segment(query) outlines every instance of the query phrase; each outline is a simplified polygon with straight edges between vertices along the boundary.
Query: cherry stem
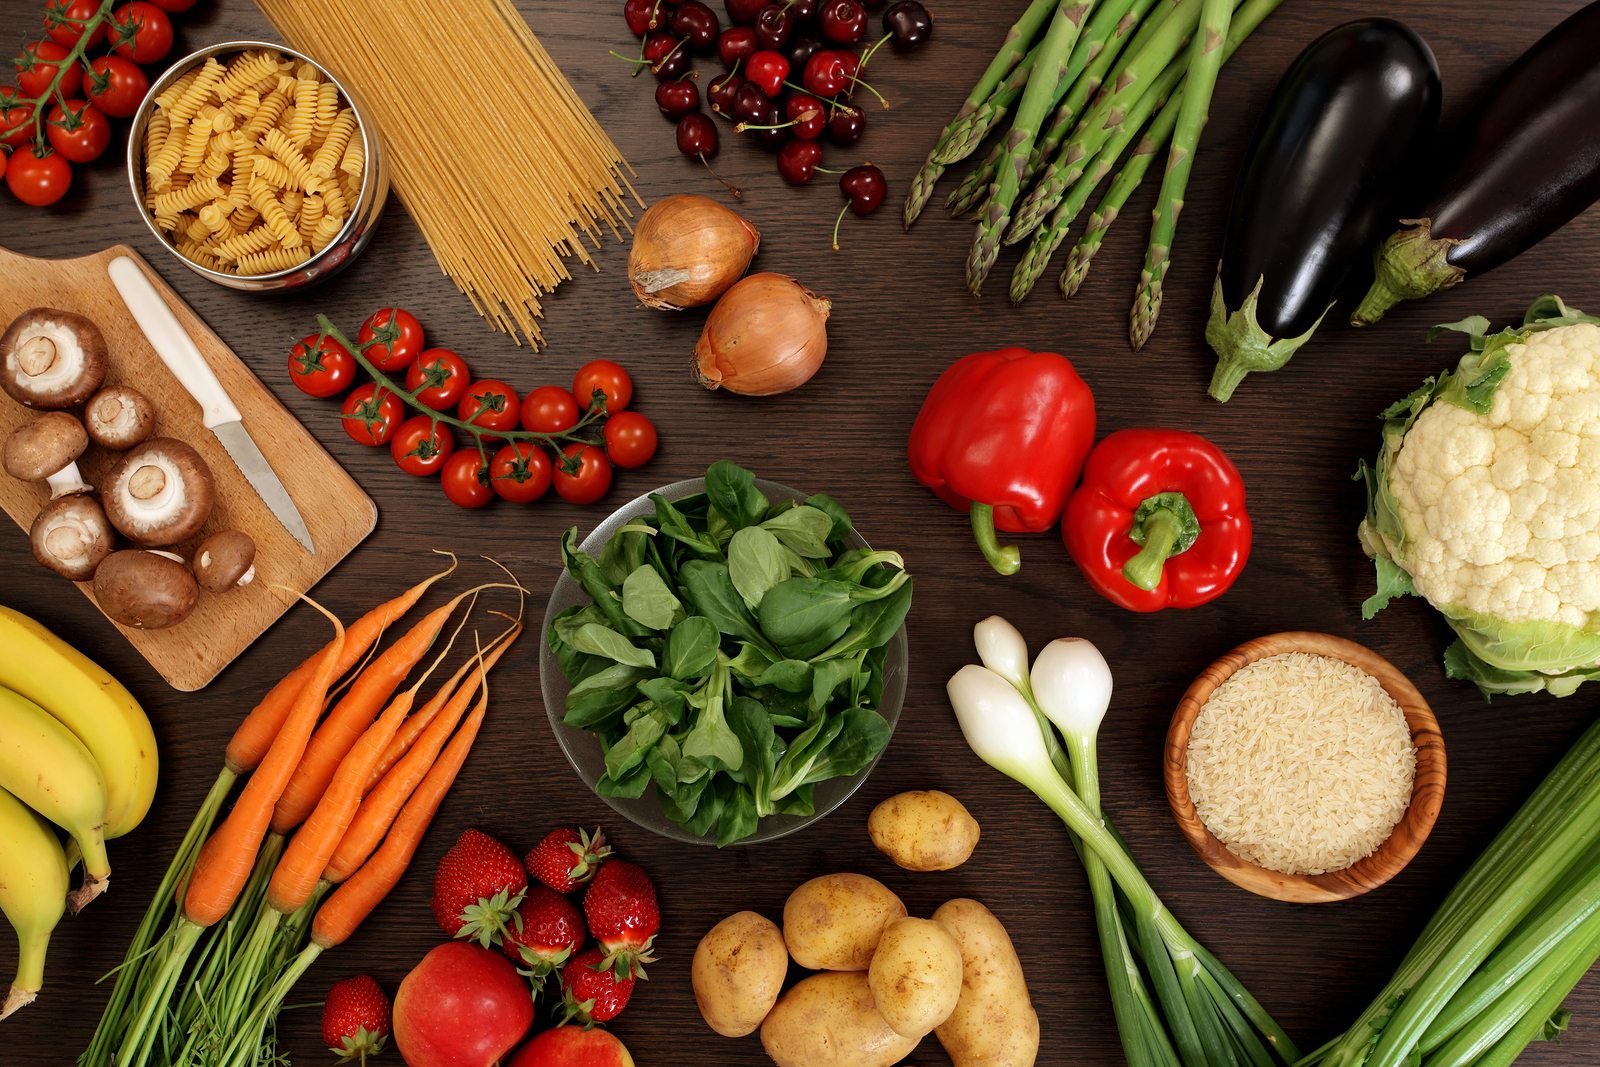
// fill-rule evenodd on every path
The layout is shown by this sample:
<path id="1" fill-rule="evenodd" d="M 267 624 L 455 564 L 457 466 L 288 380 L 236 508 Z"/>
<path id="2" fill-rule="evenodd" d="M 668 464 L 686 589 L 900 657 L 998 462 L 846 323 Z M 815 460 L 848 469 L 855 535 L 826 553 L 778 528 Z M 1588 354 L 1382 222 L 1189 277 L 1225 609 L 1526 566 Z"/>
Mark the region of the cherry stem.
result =
<path id="1" fill-rule="evenodd" d="M 832 250 L 836 252 L 840 251 L 839 234 L 843 219 L 846 213 L 850 209 L 851 203 L 848 200 L 837 215 L 832 237 Z"/>
<path id="2" fill-rule="evenodd" d="M 868 49 L 866 50 L 857 66 L 857 71 L 864 69 L 882 46 L 893 38 L 893 34 L 891 33 L 886 35 Z"/>
<path id="3" fill-rule="evenodd" d="M 740 188 L 721 176 L 711 165 L 706 155 L 702 152 L 696 155 L 710 174 L 721 184 L 725 187 L 736 200 L 742 200 L 743 194 Z"/>
<path id="4" fill-rule="evenodd" d="M 781 124 L 773 125 L 760 125 L 743 122 L 738 123 L 734 128 L 735 133 L 742 133 L 748 130 L 759 130 L 766 131 L 787 129 L 803 122 L 809 122 L 821 114 L 817 108 L 810 108 L 789 121 Z"/>
<path id="5" fill-rule="evenodd" d="M 877 90 L 868 83 L 860 79 L 856 75 L 852 75 L 851 80 L 852 86 L 858 86 L 864 88 L 876 98 L 880 103 L 883 109 L 890 109 L 889 101 Z M 859 64 L 857 70 L 859 71 L 860 67 Z"/>

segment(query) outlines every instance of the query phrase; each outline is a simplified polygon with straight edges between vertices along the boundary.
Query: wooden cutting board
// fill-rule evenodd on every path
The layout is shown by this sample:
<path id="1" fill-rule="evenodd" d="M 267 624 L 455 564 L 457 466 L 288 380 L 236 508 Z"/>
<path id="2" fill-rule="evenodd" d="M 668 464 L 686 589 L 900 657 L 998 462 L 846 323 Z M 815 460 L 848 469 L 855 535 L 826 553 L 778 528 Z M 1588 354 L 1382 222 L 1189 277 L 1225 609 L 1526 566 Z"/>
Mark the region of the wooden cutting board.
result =
<path id="1" fill-rule="evenodd" d="M 29 307 L 44 306 L 80 313 L 95 322 L 106 336 L 111 355 L 107 384 L 129 384 L 149 396 L 157 412 L 156 434 L 181 439 L 196 448 L 211 467 L 216 485 L 214 513 L 197 539 L 172 547 L 187 558 L 206 535 L 229 527 L 244 531 L 257 542 L 256 578 L 250 585 L 219 595 L 202 594 L 192 614 L 176 626 L 154 632 L 117 626 L 159 674 L 180 691 L 200 690 L 263 633 L 295 601 L 297 593 L 309 590 L 375 528 L 377 512 L 372 500 L 192 309 L 130 247 L 116 246 L 91 256 L 68 260 L 38 260 L 0 248 L 0 330 Z M 109 262 L 125 255 L 140 265 L 197 346 L 242 414 L 244 425 L 280 477 L 304 519 L 316 549 L 311 555 L 285 530 L 242 475 L 215 436 L 202 425 L 200 408 L 151 349 L 106 272 Z M 0 471 L 0 507 L 26 532 L 49 493 L 42 485 L 21 482 Z M 0 440 L 36 414 L 0 392 Z M 94 485 L 117 456 L 93 445 L 79 462 L 85 478 Z M 83 594 L 93 600 L 92 583 L 77 583 Z"/>

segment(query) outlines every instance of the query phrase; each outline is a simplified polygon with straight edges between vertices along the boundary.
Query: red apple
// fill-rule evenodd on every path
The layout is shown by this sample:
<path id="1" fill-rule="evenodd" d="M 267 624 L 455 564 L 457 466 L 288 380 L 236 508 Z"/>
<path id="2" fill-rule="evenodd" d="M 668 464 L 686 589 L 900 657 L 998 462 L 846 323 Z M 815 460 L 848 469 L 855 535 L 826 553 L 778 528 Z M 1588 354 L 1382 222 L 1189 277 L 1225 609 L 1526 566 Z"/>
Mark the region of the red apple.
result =
<path id="1" fill-rule="evenodd" d="M 508 1067 L 634 1067 L 634 1060 L 620 1040 L 604 1030 L 584 1030 L 575 1026 L 561 1026 L 539 1034 L 514 1057 Z"/>
<path id="2" fill-rule="evenodd" d="M 535 1014 L 527 983 L 504 955 L 461 940 L 440 945 L 429 952 L 401 983 L 393 1005 L 394 1040 L 408 1067 L 493 1067 L 528 1033 Z"/>

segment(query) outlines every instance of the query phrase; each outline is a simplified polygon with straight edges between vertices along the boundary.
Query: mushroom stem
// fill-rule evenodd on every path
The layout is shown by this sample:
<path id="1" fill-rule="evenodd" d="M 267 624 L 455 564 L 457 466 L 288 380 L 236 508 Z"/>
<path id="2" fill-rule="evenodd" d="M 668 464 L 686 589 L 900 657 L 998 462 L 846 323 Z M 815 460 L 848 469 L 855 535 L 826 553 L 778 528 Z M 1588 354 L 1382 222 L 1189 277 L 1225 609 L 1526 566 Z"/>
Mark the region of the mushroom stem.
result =
<path id="1" fill-rule="evenodd" d="M 70 495 L 89 492 L 92 488 L 83 478 L 75 461 L 56 472 L 47 476 L 46 481 L 50 489 L 52 499 Z"/>

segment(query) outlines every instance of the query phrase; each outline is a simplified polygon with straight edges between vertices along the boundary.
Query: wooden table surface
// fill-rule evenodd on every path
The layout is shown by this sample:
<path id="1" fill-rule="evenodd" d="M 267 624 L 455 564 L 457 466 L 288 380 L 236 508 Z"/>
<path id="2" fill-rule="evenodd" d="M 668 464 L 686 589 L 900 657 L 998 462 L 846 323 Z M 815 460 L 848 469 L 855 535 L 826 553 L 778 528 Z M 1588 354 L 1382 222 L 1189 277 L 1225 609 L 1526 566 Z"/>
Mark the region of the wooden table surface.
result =
<path id="1" fill-rule="evenodd" d="M 214 288 L 163 256 L 133 212 L 114 148 L 58 209 L 36 212 L 0 195 L 0 245 L 39 255 L 80 255 L 124 239 L 137 246 L 354 474 L 382 511 L 377 533 L 315 590 L 346 620 L 433 567 L 432 547 L 497 557 L 522 576 L 539 612 L 558 572 L 560 531 L 591 528 L 614 505 L 727 457 L 781 482 L 836 494 L 874 543 L 902 550 L 919 584 L 910 626 L 911 685 L 892 747 L 864 788 L 822 825 L 769 846 L 721 851 L 677 845 L 620 822 L 581 784 L 555 745 L 539 695 L 536 636 L 528 635 L 497 671 L 487 729 L 400 887 L 348 944 L 317 963 L 294 999 L 316 1001 L 334 979 L 368 970 L 390 991 L 440 935 L 426 907 L 435 861 L 465 827 L 483 827 L 522 851 L 557 824 L 606 822 L 619 848 L 655 875 L 663 904 L 662 960 L 615 1027 L 642 1065 L 765 1063 L 757 1041 L 716 1038 L 696 1015 L 687 969 L 698 936 L 727 913 L 748 907 L 776 917 L 790 888 L 816 873 L 857 869 L 885 880 L 918 915 L 959 894 L 983 899 L 1010 928 L 1045 1027 L 1039 1063 L 1054 1067 L 1120 1063 L 1082 875 L 1058 821 L 1028 793 L 984 766 L 965 748 L 942 692 L 945 678 L 973 657 L 970 626 L 992 612 L 1010 617 L 1036 646 L 1058 635 L 1087 635 L 1107 654 L 1119 687 L 1100 742 L 1106 803 L 1162 897 L 1307 1049 L 1346 1025 L 1381 985 L 1445 892 L 1591 718 L 1597 694 L 1483 702 L 1472 687 L 1443 678 L 1444 624 L 1416 600 L 1363 624 L 1357 608 L 1373 582 L 1354 536 L 1363 500 L 1349 473 L 1377 448 L 1377 412 L 1460 354 L 1456 342 L 1424 343 L 1426 326 L 1476 313 L 1511 322 L 1542 292 L 1600 309 L 1600 212 L 1592 212 L 1495 274 L 1392 314 L 1373 331 L 1330 326 L 1281 374 L 1251 378 L 1225 408 L 1204 396 L 1212 357 L 1200 338 L 1231 182 L 1257 113 L 1290 58 L 1317 34 L 1352 17 L 1396 10 L 1355 0 L 1289 0 L 1240 51 L 1223 76 L 1189 195 L 1159 331 L 1142 354 L 1127 349 L 1125 326 L 1150 199 L 1137 199 L 1070 307 L 1048 282 L 1020 309 L 1003 300 L 1004 259 L 990 298 L 975 303 L 960 280 L 971 228 L 932 209 L 908 236 L 896 218 L 905 182 L 998 43 L 1018 2 L 938 4 L 936 39 L 912 58 L 881 57 L 876 80 L 893 100 L 855 152 L 829 151 L 834 163 L 870 158 L 887 171 L 891 203 L 873 219 L 847 218 L 838 255 L 827 240 L 839 196 L 829 180 L 789 189 L 755 148 L 729 145 L 717 165 L 748 191 L 742 209 L 764 233 L 758 267 L 791 273 L 834 300 L 829 360 L 811 385 L 780 399 L 748 400 L 704 392 L 687 372 L 701 317 L 636 310 L 624 280 L 625 247 L 614 243 L 546 305 L 547 351 L 535 353 L 487 330 L 436 267 L 415 227 L 393 202 L 373 247 L 344 276 L 304 296 L 265 299 Z M 1451 765 L 1444 811 L 1425 849 L 1395 881 L 1361 900 L 1311 907 L 1274 903 L 1235 889 L 1204 867 L 1181 838 L 1161 792 L 1160 747 L 1170 712 L 1188 681 L 1215 656 L 1248 637 L 1305 627 L 1367 642 L 1408 673 L 1440 713 Z M 1009 580 L 992 575 L 971 545 L 964 517 L 938 503 L 908 475 L 903 443 L 927 385 L 956 356 L 1011 343 L 1066 352 L 1096 391 L 1102 432 L 1142 423 L 1206 433 L 1235 458 L 1248 484 L 1257 537 L 1249 569 L 1227 597 L 1201 610 L 1135 617 L 1090 592 L 1054 535 L 1024 540 L 1024 571 Z M 638 408 L 659 423 L 663 444 L 653 464 L 621 475 L 603 504 L 582 510 L 555 500 L 465 513 L 342 434 L 332 405 L 298 395 L 285 377 L 285 351 L 322 310 L 349 329 L 387 303 L 410 307 L 435 343 L 461 351 L 480 375 L 506 378 L 522 390 L 569 378 L 590 357 L 619 357 L 636 376 Z M 162 744 L 162 789 L 144 827 L 112 845 L 113 891 L 56 933 L 42 999 L 0 1028 L 4 1067 L 59 1067 L 85 1046 L 106 994 L 92 982 L 114 965 L 216 766 L 227 734 L 262 691 L 324 639 L 326 623 L 306 608 L 293 611 L 207 689 L 191 696 L 170 691 L 90 605 L 31 563 L 23 536 L 0 535 L 3 601 L 41 619 L 120 676 L 148 708 Z M 518 4 L 634 165 L 645 197 L 719 188 L 679 155 L 649 93 L 606 49 L 633 47 L 615 2 L 523 0 Z M 1578 0 L 1527 0 L 1514 20 L 1486 0 L 1415 0 L 1404 15 L 1435 49 L 1454 115 L 1495 72 L 1580 4 Z M 900 872 L 870 848 L 863 822 L 877 800 L 919 786 L 959 795 L 984 827 L 980 851 L 964 869 L 934 876 Z M 249 0 L 205 0 L 181 20 L 179 49 L 272 33 Z M 1530 1063 L 1585 1063 L 1600 1056 L 1600 983 L 1590 979 L 1569 1000 L 1575 1020 L 1563 1043 L 1530 1051 Z M 314 1009 L 290 1013 L 282 1031 L 297 1063 L 322 1063 Z M 0 4 L 0 39 L 8 50 L 36 31 L 39 2 Z M 924 1067 L 949 1062 L 932 1039 L 913 1058 Z M 516 103 L 492 101 L 485 112 L 517 122 Z M 12 947 L 0 937 L 0 971 L 12 966 Z"/>

